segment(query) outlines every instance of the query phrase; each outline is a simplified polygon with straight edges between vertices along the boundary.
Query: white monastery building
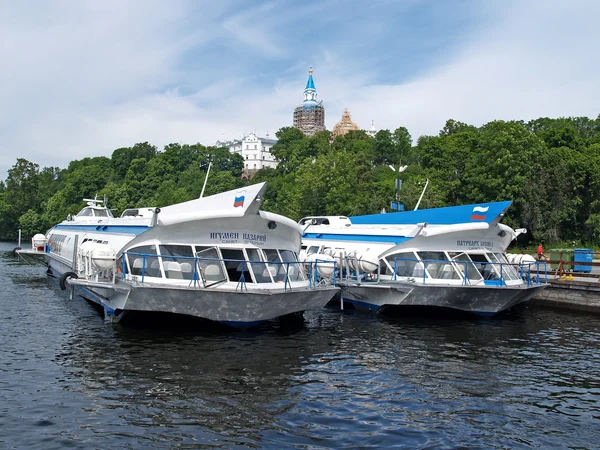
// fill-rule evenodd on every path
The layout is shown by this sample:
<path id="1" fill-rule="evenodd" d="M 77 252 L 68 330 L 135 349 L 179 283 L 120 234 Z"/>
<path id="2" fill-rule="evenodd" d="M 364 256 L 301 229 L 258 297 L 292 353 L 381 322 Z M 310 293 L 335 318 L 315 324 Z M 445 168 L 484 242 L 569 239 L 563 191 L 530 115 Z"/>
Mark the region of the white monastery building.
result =
<path id="1" fill-rule="evenodd" d="M 266 167 L 275 168 L 277 164 L 275 159 L 269 151 L 277 141 L 276 139 L 270 139 L 267 132 L 267 137 L 259 137 L 254 133 L 249 133 L 240 140 L 226 141 L 217 141 L 216 147 L 227 147 L 231 153 L 237 153 L 241 155 L 244 160 L 244 174 L 248 177 L 252 177 L 256 171 Z"/>

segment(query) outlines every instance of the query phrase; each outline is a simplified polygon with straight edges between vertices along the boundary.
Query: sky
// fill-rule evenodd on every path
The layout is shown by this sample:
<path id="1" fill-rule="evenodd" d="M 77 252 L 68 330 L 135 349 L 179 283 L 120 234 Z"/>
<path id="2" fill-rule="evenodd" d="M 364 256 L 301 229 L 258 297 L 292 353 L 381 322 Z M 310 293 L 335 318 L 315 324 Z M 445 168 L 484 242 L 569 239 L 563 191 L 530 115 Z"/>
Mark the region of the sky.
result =
<path id="1" fill-rule="evenodd" d="M 16 1 L 0 0 L 0 180 L 20 157 L 43 166 L 67 167 L 70 161 L 95 156 L 110 156 L 115 149 L 147 141 L 161 149 L 170 142 L 212 144 L 254 132 L 272 137 L 282 126 L 291 126 L 294 107 L 301 103 L 311 63 L 317 92 L 325 108 L 327 129 L 332 129 L 346 107 L 361 128 L 391 129 L 405 125 L 415 141 L 421 135 L 436 135 L 450 118 L 478 126 L 493 120 L 527 120 L 540 117 L 597 116 L 600 112 L 600 34 L 597 30 L 600 2 L 593 0 L 426 0 L 312 1 L 190 0 Z"/>

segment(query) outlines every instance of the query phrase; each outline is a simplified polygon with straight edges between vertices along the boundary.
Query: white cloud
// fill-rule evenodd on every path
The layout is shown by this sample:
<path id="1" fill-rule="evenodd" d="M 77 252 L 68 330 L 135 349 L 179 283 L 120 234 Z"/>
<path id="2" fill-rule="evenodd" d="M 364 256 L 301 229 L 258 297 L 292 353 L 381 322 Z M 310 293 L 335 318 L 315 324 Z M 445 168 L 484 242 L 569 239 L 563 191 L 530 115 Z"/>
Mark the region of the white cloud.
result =
<path id="1" fill-rule="evenodd" d="M 595 22 L 600 12 L 600 3 L 581 2 L 520 2 L 491 10 L 488 14 L 497 14 L 498 20 L 494 26 L 482 31 L 458 53 L 450 64 L 434 68 L 422 76 L 403 84 L 382 86 L 374 85 L 364 86 L 358 99 L 350 105 L 356 121 L 365 127 L 373 118 L 379 128 L 394 128 L 401 125 L 407 127 L 415 139 L 422 134 L 436 134 L 450 118 L 478 125 L 497 119 L 512 120 L 527 120 L 540 117 L 586 116 L 595 118 L 600 111 L 600 91 L 597 85 L 597 74 L 600 69 L 600 53 L 596 50 L 599 42 L 595 31 Z"/>
<path id="2" fill-rule="evenodd" d="M 293 11 L 281 16 L 281 9 L 272 4 L 243 13 L 227 14 L 231 5 L 221 2 L 216 10 L 215 3 L 143 1 L 125 2 L 52 2 L 47 10 L 26 11 L 16 3 L 3 4 L 0 14 L 0 56 L 4 70 L 0 71 L 0 178 L 19 156 L 41 164 L 65 167 L 72 159 L 111 154 L 114 149 L 146 140 L 160 147 L 172 142 L 213 144 L 217 140 L 234 138 L 251 131 L 275 133 L 280 127 L 291 125 L 293 108 L 301 101 L 309 60 L 315 65 L 315 83 L 327 110 L 327 126 L 331 129 L 348 107 L 356 122 L 368 129 L 373 118 L 377 128 L 407 127 L 415 139 L 422 134 L 437 134 L 449 117 L 478 125 L 494 119 L 523 119 L 577 115 L 597 116 L 600 96 L 595 77 L 600 67 L 594 23 L 600 9 L 594 2 L 557 2 L 473 3 L 487 25 L 468 35 L 441 61 L 430 61 L 429 68 L 411 76 L 382 76 L 377 66 L 366 64 L 366 54 L 350 59 L 340 50 L 339 42 L 324 36 L 311 42 L 292 42 Z M 260 71 L 235 59 L 245 53 L 267 67 L 273 63 L 282 67 L 274 78 L 272 70 Z M 310 5 L 310 13 L 298 14 L 300 27 L 317 11 L 330 26 L 337 26 L 321 5 Z M 232 25 L 253 24 L 257 19 L 265 22 L 253 28 L 251 35 L 231 31 Z M 233 48 L 238 42 L 238 52 L 227 53 L 219 46 Z M 207 60 L 207 52 L 217 53 L 216 59 Z M 386 52 L 383 44 L 372 52 Z M 386 85 L 376 82 L 385 77 Z M 349 22 L 349 28 L 361 25 Z"/>

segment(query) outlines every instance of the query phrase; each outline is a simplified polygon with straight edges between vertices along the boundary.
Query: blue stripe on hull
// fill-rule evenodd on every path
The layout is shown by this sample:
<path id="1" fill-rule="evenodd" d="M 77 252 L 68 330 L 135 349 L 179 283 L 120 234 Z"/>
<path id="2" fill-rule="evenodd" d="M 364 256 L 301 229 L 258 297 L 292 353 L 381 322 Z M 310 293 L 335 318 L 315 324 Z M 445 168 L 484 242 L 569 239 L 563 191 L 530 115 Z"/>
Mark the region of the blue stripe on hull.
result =
<path id="1" fill-rule="evenodd" d="M 86 231 L 84 232 L 98 232 L 128 234 L 138 235 L 150 229 L 152 227 L 137 225 L 104 225 L 100 224 L 80 225 L 63 225 L 59 224 L 54 227 L 55 230 Z"/>
<path id="2" fill-rule="evenodd" d="M 353 304 L 356 307 L 364 309 L 367 309 L 375 312 L 379 310 L 381 306 L 379 305 L 372 304 L 361 301 L 349 299 L 347 298 L 343 298 L 343 301 L 349 303 Z"/>
<path id="3" fill-rule="evenodd" d="M 398 236 L 386 236 L 374 235 L 352 234 L 307 233 L 303 235 L 303 239 L 318 239 L 325 240 L 348 241 L 373 242 L 377 242 L 399 244 L 409 240 L 413 238 Z"/>

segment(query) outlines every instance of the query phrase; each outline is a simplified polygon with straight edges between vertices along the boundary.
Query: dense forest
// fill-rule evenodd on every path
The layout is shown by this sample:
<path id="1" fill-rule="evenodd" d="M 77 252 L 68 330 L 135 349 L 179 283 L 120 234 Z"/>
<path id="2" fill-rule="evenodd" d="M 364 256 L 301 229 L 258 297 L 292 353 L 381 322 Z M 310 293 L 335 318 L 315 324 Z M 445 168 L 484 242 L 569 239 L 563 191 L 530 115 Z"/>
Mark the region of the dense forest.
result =
<path id="1" fill-rule="evenodd" d="M 298 219 L 309 214 L 356 215 L 380 212 L 394 200 L 396 172 L 389 167 L 409 166 L 402 174 L 401 201 L 411 210 L 416 204 L 427 179 L 430 183 L 419 208 L 426 208 L 505 200 L 514 200 L 503 222 L 514 227 L 526 227 L 530 231 L 521 246 L 532 240 L 549 244 L 600 245 L 600 115 L 596 120 L 583 117 L 551 119 L 545 118 L 529 121 L 495 121 L 477 127 L 449 119 L 437 136 L 421 136 L 414 146 L 408 130 L 402 126 L 394 131 L 381 130 L 372 138 L 363 131 L 353 131 L 332 141 L 328 130 L 308 138 L 295 128 L 280 128 L 272 152 L 278 163 L 277 169 L 261 169 L 250 182 L 242 180 L 243 159 L 224 148 L 171 144 L 160 150 L 146 142 L 115 150 L 110 157 L 95 157 L 72 161 L 66 169 L 47 167 L 19 158 L 0 184 L 0 239 L 15 240 L 19 227 L 27 237 L 47 229 L 70 214 L 76 214 L 84 205 L 83 198 L 108 197 L 108 205 L 116 215 L 127 207 L 162 206 L 199 197 L 209 161 L 213 163 L 205 195 L 240 187 L 247 183 L 269 181 L 263 209 Z"/>

